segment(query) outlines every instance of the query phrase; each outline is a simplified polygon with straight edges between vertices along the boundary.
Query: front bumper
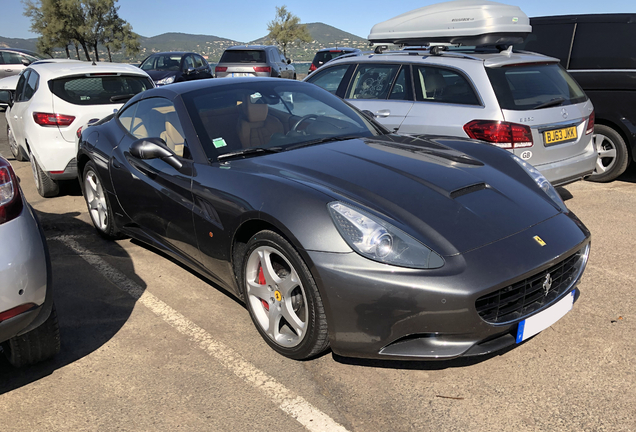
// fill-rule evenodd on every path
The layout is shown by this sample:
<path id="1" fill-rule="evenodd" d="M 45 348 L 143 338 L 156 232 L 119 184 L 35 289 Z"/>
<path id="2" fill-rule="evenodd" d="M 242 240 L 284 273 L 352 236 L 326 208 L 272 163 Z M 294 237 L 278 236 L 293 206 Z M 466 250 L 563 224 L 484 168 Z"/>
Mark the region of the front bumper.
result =
<path id="1" fill-rule="evenodd" d="M 589 242 L 589 233 L 574 216 L 560 214 L 522 232 L 478 249 L 459 255 L 447 257 L 445 266 L 435 270 L 415 270 L 385 265 L 368 260 L 355 253 L 337 254 L 307 251 L 313 266 L 312 272 L 320 289 L 326 309 L 332 350 L 341 356 L 386 359 L 449 359 L 461 356 L 485 354 L 515 343 L 515 336 L 519 322 L 528 316 L 503 324 L 490 324 L 480 317 L 475 306 L 476 300 L 484 295 L 503 288 L 549 268 L 586 247 Z M 565 294 L 530 315 L 545 309 L 573 290 L 581 277 L 582 269 L 577 278 L 571 282 Z M 532 238 L 538 234 L 547 244 L 542 247 Z"/>

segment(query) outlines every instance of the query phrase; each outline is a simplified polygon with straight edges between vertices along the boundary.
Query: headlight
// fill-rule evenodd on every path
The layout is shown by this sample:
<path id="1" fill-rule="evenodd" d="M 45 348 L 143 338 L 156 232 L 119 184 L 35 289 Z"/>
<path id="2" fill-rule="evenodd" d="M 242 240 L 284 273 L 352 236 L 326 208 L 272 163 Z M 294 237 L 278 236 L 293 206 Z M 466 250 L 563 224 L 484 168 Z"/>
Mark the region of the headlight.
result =
<path id="1" fill-rule="evenodd" d="M 175 76 L 173 75 L 157 81 L 157 85 L 166 85 L 174 82 L 175 78 Z"/>
<path id="2" fill-rule="evenodd" d="M 515 155 L 511 153 L 510 155 L 528 174 L 536 183 L 554 202 L 563 212 L 569 212 L 565 204 L 556 190 L 546 178 L 535 168 L 530 164 L 524 161 Z"/>
<path id="3" fill-rule="evenodd" d="M 337 229 L 345 241 L 358 253 L 365 257 L 382 263 L 405 267 L 423 269 L 432 269 L 442 267 L 445 263 L 441 256 L 399 229 L 363 211 L 340 202 L 331 202 L 329 206 L 330 213 Z"/>

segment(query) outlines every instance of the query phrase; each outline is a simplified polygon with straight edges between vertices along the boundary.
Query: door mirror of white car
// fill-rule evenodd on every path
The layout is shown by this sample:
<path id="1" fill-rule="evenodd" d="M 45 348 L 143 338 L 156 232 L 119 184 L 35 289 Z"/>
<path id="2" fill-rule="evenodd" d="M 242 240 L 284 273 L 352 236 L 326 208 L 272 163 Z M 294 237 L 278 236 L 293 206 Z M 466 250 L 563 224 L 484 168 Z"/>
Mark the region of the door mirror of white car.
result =
<path id="1" fill-rule="evenodd" d="M 169 148 L 164 140 L 160 138 L 142 138 L 132 143 L 130 150 L 130 154 L 135 157 L 143 160 L 160 159 L 164 161 L 173 167 L 178 170 L 182 168 L 183 164 L 178 159 L 176 154 Z"/>
<path id="2" fill-rule="evenodd" d="M 30 62 L 27 58 L 22 57 L 21 59 L 21 63 L 25 66 L 29 66 L 31 64 L 31 60 Z"/>
<path id="3" fill-rule="evenodd" d="M 0 90 L 0 103 L 6 104 L 11 107 L 13 106 L 13 99 L 11 91 L 7 90 Z"/>

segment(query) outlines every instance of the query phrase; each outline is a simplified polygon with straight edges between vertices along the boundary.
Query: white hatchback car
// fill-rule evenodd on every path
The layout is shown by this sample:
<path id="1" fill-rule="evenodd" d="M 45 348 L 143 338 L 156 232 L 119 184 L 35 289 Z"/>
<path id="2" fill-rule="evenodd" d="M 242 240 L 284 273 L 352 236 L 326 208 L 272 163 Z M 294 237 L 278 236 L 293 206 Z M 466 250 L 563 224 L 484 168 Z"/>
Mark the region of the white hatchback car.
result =
<path id="1" fill-rule="evenodd" d="M 76 133 L 81 126 L 100 119 L 116 111 L 129 99 L 136 94 L 154 86 L 153 82 L 145 72 L 134 66 L 122 64 L 51 60 L 34 63 L 21 73 L 13 98 L 8 91 L 0 91 L 0 103 L 8 102 L 9 106 L 6 111 L 8 140 L 14 157 L 21 162 L 30 159 L 38 192 L 44 197 L 56 196 L 59 192 L 58 181 L 77 178 L 76 159 Z"/>

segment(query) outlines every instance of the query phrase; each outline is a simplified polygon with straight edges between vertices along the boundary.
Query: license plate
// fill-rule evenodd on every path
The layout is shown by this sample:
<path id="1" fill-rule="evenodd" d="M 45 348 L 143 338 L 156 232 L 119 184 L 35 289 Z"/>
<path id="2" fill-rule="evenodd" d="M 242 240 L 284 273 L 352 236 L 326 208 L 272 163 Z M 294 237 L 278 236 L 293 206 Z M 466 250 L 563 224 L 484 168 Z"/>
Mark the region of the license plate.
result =
<path id="1" fill-rule="evenodd" d="M 565 128 L 547 131 L 543 132 L 545 145 L 549 145 L 554 144 L 561 142 L 573 140 L 577 139 L 577 127 L 569 127 Z"/>
<path id="2" fill-rule="evenodd" d="M 231 77 L 247 77 L 252 75 L 249 73 L 232 73 Z"/>
<path id="3" fill-rule="evenodd" d="M 516 342 L 519 343 L 540 332 L 554 324 L 571 310 L 574 302 L 574 290 L 559 301 L 548 308 L 520 322 L 518 328 L 516 339 Z"/>

